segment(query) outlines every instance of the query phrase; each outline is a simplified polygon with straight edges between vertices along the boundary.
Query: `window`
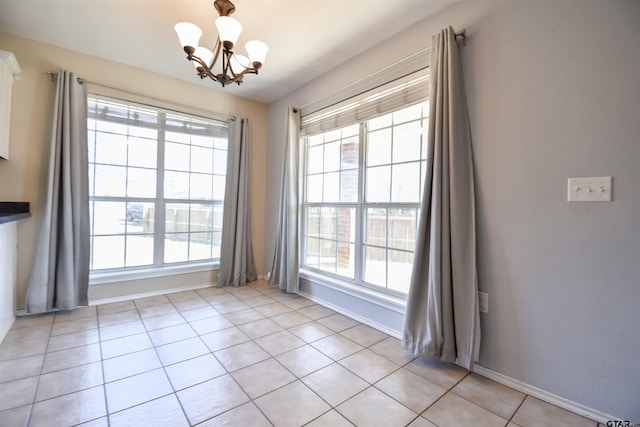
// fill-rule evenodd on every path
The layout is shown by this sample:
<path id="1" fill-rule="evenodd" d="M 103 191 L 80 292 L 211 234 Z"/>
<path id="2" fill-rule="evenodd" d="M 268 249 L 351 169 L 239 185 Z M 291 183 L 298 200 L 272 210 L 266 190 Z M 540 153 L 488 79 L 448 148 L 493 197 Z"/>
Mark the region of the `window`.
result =
<path id="1" fill-rule="evenodd" d="M 407 294 L 413 262 L 418 219 L 426 165 L 426 131 L 428 124 L 428 104 L 423 98 L 422 102 L 359 122 L 324 132 L 309 133 L 303 138 L 305 161 L 304 177 L 302 263 L 303 267 L 364 286 L 401 296 Z"/>
<path id="2" fill-rule="evenodd" d="M 152 268 L 196 262 L 212 262 L 219 259 L 226 172 L 227 142 L 227 122 L 200 117 L 98 96 L 90 95 L 88 102 L 88 143 L 91 229 L 91 271 L 122 271 L 132 268 Z"/>

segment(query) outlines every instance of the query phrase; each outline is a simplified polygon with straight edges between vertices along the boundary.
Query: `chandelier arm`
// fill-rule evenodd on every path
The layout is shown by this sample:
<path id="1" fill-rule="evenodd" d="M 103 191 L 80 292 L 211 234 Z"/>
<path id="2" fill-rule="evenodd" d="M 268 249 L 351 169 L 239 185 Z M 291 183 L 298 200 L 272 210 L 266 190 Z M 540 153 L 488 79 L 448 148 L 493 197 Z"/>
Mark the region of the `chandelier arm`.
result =
<path id="1" fill-rule="evenodd" d="M 214 57 L 210 65 L 208 66 L 211 68 L 213 68 L 217 61 L 222 47 L 222 43 L 220 40 L 219 35 L 217 38 L 215 48 L 214 46 L 215 52 Z"/>
<path id="2" fill-rule="evenodd" d="M 189 59 L 196 62 L 201 66 L 197 68 L 198 75 L 202 78 L 206 77 L 210 77 L 212 80 L 217 81 L 217 77 L 211 71 L 209 65 L 204 62 L 201 58 L 195 55 L 190 54 L 188 58 Z"/>

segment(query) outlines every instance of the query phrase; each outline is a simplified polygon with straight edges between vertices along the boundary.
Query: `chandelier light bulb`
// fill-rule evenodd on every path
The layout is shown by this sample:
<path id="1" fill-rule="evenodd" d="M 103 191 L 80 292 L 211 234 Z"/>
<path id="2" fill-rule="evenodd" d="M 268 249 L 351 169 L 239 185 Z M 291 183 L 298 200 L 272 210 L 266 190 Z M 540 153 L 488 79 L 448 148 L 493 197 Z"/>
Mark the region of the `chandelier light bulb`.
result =
<path id="1" fill-rule="evenodd" d="M 238 21 L 233 18 L 226 16 L 222 16 L 216 19 L 215 23 L 218 30 L 219 37 L 225 47 L 230 50 L 236 44 L 240 34 L 243 30 L 242 26 Z"/>
<path id="2" fill-rule="evenodd" d="M 249 56 L 249 58 L 254 67 L 258 68 L 260 66 L 264 63 L 265 58 L 268 51 L 268 46 L 263 42 L 255 40 L 251 40 L 245 44 L 245 48 Z M 256 66 L 257 63 L 259 66 Z"/>
<path id="3" fill-rule="evenodd" d="M 206 48 L 201 46 L 195 48 L 194 55 L 198 57 L 209 67 L 212 65 L 213 56 L 213 52 Z M 193 64 L 196 69 L 202 65 L 196 61 L 193 61 Z"/>
<path id="4" fill-rule="evenodd" d="M 202 30 L 197 26 L 191 23 L 187 22 L 180 22 L 175 25 L 174 28 L 178 36 L 180 43 L 183 48 L 189 46 L 194 48 L 198 46 L 200 38 L 202 35 Z"/>
<path id="5" fill-rule="evenodd" d="M 234 54 L 231 58 L 230 60 L 232 69 L 235 73 L 241 72 L 250 67 L 249 63 L 249 59 L 245 56 L 237 54 Z"/>

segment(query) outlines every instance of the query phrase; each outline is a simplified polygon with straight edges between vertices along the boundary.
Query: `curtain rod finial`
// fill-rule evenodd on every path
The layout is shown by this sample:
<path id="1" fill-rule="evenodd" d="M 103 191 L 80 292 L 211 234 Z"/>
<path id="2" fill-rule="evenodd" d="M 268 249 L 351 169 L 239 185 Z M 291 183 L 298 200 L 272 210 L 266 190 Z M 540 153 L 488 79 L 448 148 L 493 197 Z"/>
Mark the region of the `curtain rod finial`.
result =
<path id="1" fill-rule="evenodd" d="M 460 32 L 456 32 L 454 33 L 456 38 L 461 37 L 463 46 L 467 45 L 466 44 L 466 28 L 463 28 Z"/>

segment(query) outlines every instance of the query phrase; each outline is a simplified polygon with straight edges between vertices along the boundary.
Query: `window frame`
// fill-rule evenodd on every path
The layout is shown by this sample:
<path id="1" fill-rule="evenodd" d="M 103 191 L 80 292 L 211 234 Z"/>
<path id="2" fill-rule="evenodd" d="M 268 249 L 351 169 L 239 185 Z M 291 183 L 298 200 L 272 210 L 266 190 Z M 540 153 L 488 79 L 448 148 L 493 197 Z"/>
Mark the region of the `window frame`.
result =
<path id="1" fill-rule="evenodd" d="M 166 206 L 171 203 L 188 204 L 190 214 L 192 206 L 207 205 L 211 208 L 210 240 L 214 246 L 213 235 L 217 232 L 221 237 L 222 229 L 222 221 L 220 217 L 219 228 L 213 217 L 217 211 L 221 217 L 223 211 L 225 182 L 222 186 L 222 199 L 215 199 L 215 191 L 212 186 L 211 199 L 191 198 L 188 192 L 185 199 L 165 196 L 164 179 L 166 170 L 165 163 L 165 149 L 168 142 L 165 133 L 173 131 L 181 132 L 179 128 L 173 129 L 169 123 L 171 119 L 181 118 L 194 123 L 201 121 L 210 122 L 206 125 L 223 131 L 221 136 L 224 140 L 224 160 L 225 166 L 228 153 L 228 117 L 222 119 L 214 113 L 209 114 L 197 114 L 171 105 L 167 107 L 111 95 L 104 95 L 98 92 L 92 92 L 87 95 L 87 100 L 91 99 L 97 102 L 110 102 L 131 108 L 151 110 L 157 115 L 157 122 L 149 126 L 157 131 L 155 140 L 156 146 L 156 163 L 155 167 L 156 181 L 155 197 L 119 196 L 94 195 L 94 188 L 90 188 L 91 214 L 95 202 L 112 201 L 122 202 L 127 210 L 132 203 L 154 203 L 153 248 L 152 263 L 138 266 L 126 266 L 126 259 L 123 260 L 123 266 L 119 267 L 90 270 L 90 285 L 100 284 L 212 270 L 219 267 L 219 257 L 211 253 L 211 258 L 190 260 L 175 262 L 165 261 L 166 221 Z M 97 126 L 89 130 L 89 120 L 96 120 L 100 117 L 88 111 L 87 132 L 97 132 Z M 125 118 L 110 118 L 111 122 L 131 125 L 133 119 Z M 213 181 L 214 176 L 223 176 L 226 183 L 226 169 L 223 174 L 216 173 L 213 164 L 209 175 Z M 126 227 L 122 230 L 111 234 L 121 236 L 126 240 L 129 235 Z M 90 233 L 92 252 L 93 257 L 94 220 L 93 215 L 91 219 L 92 227 Z M 222 150 L 213 143 L 214 135 L 209 135 L 212 139 L 212 163 L 215 150 Z M 98 163 L 95 152 L 93 158 L 89 160 L 90 169 Z M 192 234 L 190 217 L 186 233 Z M 188 144 L 190 148 L 196 146 L 190 140 Z M 190 163 L 188 174 L 194 173 Z M 96 144 L 95 140 L 89 139 L 88 144 Z M 191 137 L 197 133 L 184 132 Z M 187 252 L 192 249 L 187 242 Z M 126 161 L 125 168 L 131 167 Z M 215 248 L 210 246 L 212 252 Z"/>
<path id="2" fill-rule="evenodd" d="M 300 253 L 300 268 L 302 277 L 320 281 L 331 287 L 346 288 L 351 289 L 353 293 L 386 302 L 391 301 L 394 306 L 402 305 L 408 294 L 389 287 L 389 250 L 411 253 L 415 257 L 415 246 L 411 251 L 389 247 L 389 230 L 385 230 L 385 246 L 380 246 L 385 252 L 385 285 L 383 286 L 365 280 L 366 254 L 365 247 L 379 247 L 367 243 L 367 209 L 377 208 L 386 209 L 386 222 L 388 227 L 390 209 L 411 209 L 415 212 L 414 216 L 415 232 L 417 236 L 426 165 L 427 131 L 429 116 L 429 100 L 426 98 L 417 103 L 386 112 L 379 116 L 391 115 L 406 108 L 417 105 L 423 105 L 419 118 L 399 123 L 391 123 L 388 127 L 393 135 L 394 127 L 417 121 L 421 123 L 420 142 L 420 158 L 402 162 L 393 162 L 393 156 L 387 165 L 391 168 L 397 164 L 417 162 L 419 166 L 418 202 L 393 202 L 391 194 L 393 184 L 390 185 L 389 201 L 383 202 L 366 201 L 367 177 L 367 151 L 369 147 L 369 130 L 366 126 L 371 118 L 359 122 L 358 143 L 358 193 L 356 202 L 308 202 L 309 138 L 326 132 L 303 135 L 301 139 L 303 166 L 301 170 L 303 175 L 300 210 L 301 224 Z M 355 209 L 354 268 L 353 278 L 348 277 L 312 266 L 307 263 L 308 220 L 307 209 L 329 207 L 336 209 L 343 207 Z M 338 269 L 338 238 L 336 238 L 336 272 Z M 393 175 L 390 171 L 390 181 L 392 184 Z"/>

